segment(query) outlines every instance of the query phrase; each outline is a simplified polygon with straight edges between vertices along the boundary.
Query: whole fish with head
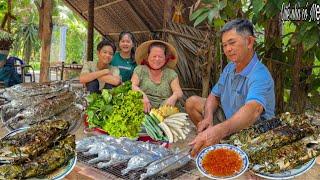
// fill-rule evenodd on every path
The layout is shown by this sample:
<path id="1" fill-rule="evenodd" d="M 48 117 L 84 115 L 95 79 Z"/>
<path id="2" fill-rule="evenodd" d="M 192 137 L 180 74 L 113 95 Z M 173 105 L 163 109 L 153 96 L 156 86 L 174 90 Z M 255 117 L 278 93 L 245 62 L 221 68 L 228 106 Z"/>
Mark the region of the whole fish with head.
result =
<path id="1" fill-rule="evenodd" d="M 75 150 L 74 152 L 75 144 L 75 135 L 70 135 L 58 142 L 60 143 L 49 150 L 43 153 L 30 162 L 25 163 L 21 164 L 12 164 L 4 165 L 0 166 L 0 179 L 22 179 L 40 176 L 45 175 L 62 166 L 66 164 L 69 160 L 75 156 Z"/>
<path id="2" fill-rule="evenodd" d="M 129 159 L 134 156 L 129 152 L 121 148 L 120 149 L 116 149 L 116 150 L 111 152 L 110 157 L 110 161 L 106 162 L 99 162 L 97 165 L 98 168 L 106 168 L 115 165 L 119 165 L 117 164 L 123 163 L 129 160 Z"/>
<path id="3" fill-rule="evenodd" d="M 96 142 L 96 143 L 89 145 L 89 147 L 88 151 L 82 153 L 83 155 L 88 156 L 94 155 L 98 154 L 101 150 L 108 146 L 109 146 L 110 143 L 104 142 Z"/>
<path id="4" fill-rule="evenodd" d="M 59 113 L 60 113 L 72 105 L 72 103 L 74 100 L 75 96 L 73 92 L 65 92 L 56 96 L 46 99 L 39 104 L 36 105 L 31 107 L 28 107 L 19 113 L 14 117 L 11 118 L 3 124 L 15 129 L 25 126 L 31 125 L 42 121 L 48 119 L 53 116 Z"/>
<path id="5" fill-rule="evenodd" d="M 102 161 L 109 161 L 111 160 L 111 156 L 117 149 L 121 149 L 121 146 L 118 144 L 112 143 L 102 149 L 98 152 L 98 156 L 97 157 L 92 159 L 88 161 L 88 163 L 93 164 L 95 164 Z"/>
<path id="6" fill-rule="evenodd" d="M 94 135 L 96 136 L 92 136 L 84 138 L 76 142 L 76 150 L 79 152 L 84 152 L 88 151 L 91 147 L 92 145 L 101 143 L 102 142 L 107 142 L 112 141 L 109 143 L 114 142 L 115 142 L 115 138 L 112 137 L 107 135 Z"/>
<path id="7" fill-rule="evenodd" d="M 161 158 L 163 157 L 161 157 L 156 155 L 148 152 L 140 154 L 134 156 L 129 160 L 126 168 L 121 171 L 122 175 L 124 175 L 130 172 L 131 171 L 135 170 L 139 170 L 139 169 L 143 168 L 152 162 L 153 162 Z"/>
<path id="8" fill-rule="evenodd" d="M 14 135 L 3 138 L 0 142 L 0 159 L 1 163 L 22 162 L 33 157 L 34 157 L 47 150 L 49 146 L 50 146 L 65 136 L 67 132 L 69 127 L 69 122 L 62 120 L 57 120 L 55 121 L 45 122 L 38 125 L 32 127 L 22 132 L 18 133 Z"/>
<path id="9" fill-rule="evenodd" d="M 315 127 L 314 127 L 307 123 L 305 123 L 298 126 L 293 126 L 287 125 L 279 127 L 265 133 L 264 133 L 248 142 L 242 146 L 241 147 L 244 151 L 248 153 L 249 155 L 255 153 L 260 153 L 264 151 L 268 151 L 271 148 L 276 148 L 293 142 L 301 139 L 307 136 L 311 135 L 315 133 Z"/>
<path id="10" fill-rule="evenodd" d="M 257 172 L 270 173 L 276 173 L 281 172 L 292 169 L 304 164 L 314 158 L 320 155 L 320 138 L 319 134 L 317 135 L 309 136 L 291 144 L 283 146 L 278 148 L 272 149 L 260 154 L 254 154 L 250 156 L 250 163 L 253 170 Z"/>
<path id="11" fill-rule="evenodd" d="M 58 114 L 55 115 L 51 118 L 49 119 L 63 119 L 67 120 L 70 124 L 69 132 L 71 132 L 76 129 L 78 122 L 82 122 L 83 117 L 84 107 L 82 105 L 76 104 L 73 103 L 71 106 L 62 112 Z"/>
<path id="12" fill-rule="evenodd" d="M 283 124 L 280 118 L 275 118 L 268 120 L 260 122 L 260 123 L 252 125 L 250 128 L 244 129 L 239 132 L 232 135 L 227 138 L 220 143 L 224 143 L 231 144 L 241 146 L 247 142 L 249 142 L 253 139 L 257 137 L 261 134 L 278 127 L 282 125 L 284 125 Z"/>
<path id="13" fill-rule="evenodd" d="M 0 106 L 1 113 L 3 114 L 3 122 L 5 122 L 16 115 L 18 113 L 24 109 L 28 107 L 32 107 L 44 101 L 45 99 L 52 98 L 59 95 L 61 93 L 66 93 L 66 91 L 60 91 L 54 93 L 36 96 L 27 97 L 19 99 L 15 99 L 6 104 L 2 106 Z"/>
<path id="14" fill-rule="evenodd" d="M 14 99 L 8 103 L 2 106 L 0 106 L 0 109 L 4 109 L 5 111 L 8 109 L 12 108 L 23 109 L 29 106 L 33 106 L 40 103 L 42 101 L 49 98 L 59 95 L 59 94 L 68 91 L 66 90 L 62 90 L 64 91 L 60 91 L 48 94 L 44 94 L 40 95 L 27 97 L 16 99 Z"/>

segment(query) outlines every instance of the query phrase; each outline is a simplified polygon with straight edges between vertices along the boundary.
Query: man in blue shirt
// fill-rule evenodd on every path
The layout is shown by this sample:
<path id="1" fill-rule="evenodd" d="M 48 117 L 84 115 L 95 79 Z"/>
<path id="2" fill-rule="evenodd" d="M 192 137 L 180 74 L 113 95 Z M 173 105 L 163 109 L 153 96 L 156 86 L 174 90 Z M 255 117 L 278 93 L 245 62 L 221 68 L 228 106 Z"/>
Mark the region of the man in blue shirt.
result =
<path id="1" fill-rule="evenodd" d="M 189 97 L 186 102 L 186 110 L 192 120 L 197 127 L 198 134 L 194 140 L 189 144 L 193 146 L 191 154 L 193 157 L 203 148 L 218 143 L 222 139 L 232 134 L 250 126 L 258 121 L 266 119 L 271 119 L 274 115 L 275 100 L 274 89 L 274 83 L 271 75 L 267 68 L 259 60 L 254 50 L 254 46 L 255 38 L 252 25 L 250 21 L 242 19 L 237 19 L 227 23 L 221 31 L 223 51 L 227 57 L 231 62 L 225 67 L 218 81 L 214 86 L 207 99 L 196 96 Z M 220 123 L 213 123 L 213 119 L 218 113 L 220 105 L 225 115 L 225 121 L 218 118 Z"/>

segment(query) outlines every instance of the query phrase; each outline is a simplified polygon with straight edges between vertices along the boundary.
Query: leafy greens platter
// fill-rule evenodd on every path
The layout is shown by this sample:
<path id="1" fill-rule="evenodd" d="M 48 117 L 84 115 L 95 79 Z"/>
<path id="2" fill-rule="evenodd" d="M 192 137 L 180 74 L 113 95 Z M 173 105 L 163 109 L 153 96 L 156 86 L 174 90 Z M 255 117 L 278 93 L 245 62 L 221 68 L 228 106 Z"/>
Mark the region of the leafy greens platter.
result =
<path id="1" fill-rule="evenodd" d="M 123 137 L 136 138 L 141 129 L 141 127 L 144 117 L 143 104 L 141 100 L 142 96 L 141 92 L 131 90 L 131 83 L 132 82 L 128 81 L 123 84 L 110 90 L 104 89 L 101 94 L 90 94 L 87 98 L 88 106 L 86 110 L 88 125 L 89 123 L 89 128 L 100 128 L 105 131 L 110 135 L 116 137 Z"/>

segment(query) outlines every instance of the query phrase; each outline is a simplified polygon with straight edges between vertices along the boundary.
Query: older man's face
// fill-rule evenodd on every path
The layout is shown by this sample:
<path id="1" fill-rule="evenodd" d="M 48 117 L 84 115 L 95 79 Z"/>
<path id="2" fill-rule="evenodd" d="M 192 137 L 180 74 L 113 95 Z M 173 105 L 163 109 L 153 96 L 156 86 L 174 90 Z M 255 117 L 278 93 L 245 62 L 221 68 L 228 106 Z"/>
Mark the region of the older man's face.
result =
<path id="1" fill-rule="evenodd" d="M 242 62 L 248 58 L 250 53 L 253 49 L 253 43 L 254 39 L 250 39 L 251 36 L 246 36 L 238 34 L 235 29 L 233 29 L 223 33 L 222 38 L 222 42 L 223 50 L 228 59 L 237 64 Z"/>

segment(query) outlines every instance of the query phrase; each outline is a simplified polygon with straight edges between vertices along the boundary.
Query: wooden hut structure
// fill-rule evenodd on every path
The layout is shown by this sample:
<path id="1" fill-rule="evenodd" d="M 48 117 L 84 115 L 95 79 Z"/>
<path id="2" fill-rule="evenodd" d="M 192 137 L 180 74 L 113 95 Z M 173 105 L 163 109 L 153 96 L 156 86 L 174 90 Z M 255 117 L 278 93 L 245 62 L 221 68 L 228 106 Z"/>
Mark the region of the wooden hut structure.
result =
<path id="1" fill-rule="evenodd" d="M 213 80 L 214 82 L 213 69 L 217 70 L 217 64 L 213 61 L 214 57 L 213 44 L 213 34 L 206 30 L 202 30 L 192 27 L 192 22 L 189 21 L 189 7 L 194 4 L 197 0 L 95 0 L 64 0 L 65 4 L 85 20 L 88 21 L 88 60 L 92 60 L 93 45 L 93 27 L 104 36 L 117 42 L 120 32 L 125 30 L 133 33 L 139 43 L 152 39 L 160 39 L 165 40 L 173 44 L 177 49 L 179 56 L 179 61 L 176 70 L 179 76 L 180 82 L 185 94 L 185 98 L 191 95 L 196 94 L 206 96 L 208 93 Z M 175 21 L 178 19 L 186 24 L 178 24 L 171 21 L 173 16 Z M 183 17 L 177 18 L 177 15 Z"/>

